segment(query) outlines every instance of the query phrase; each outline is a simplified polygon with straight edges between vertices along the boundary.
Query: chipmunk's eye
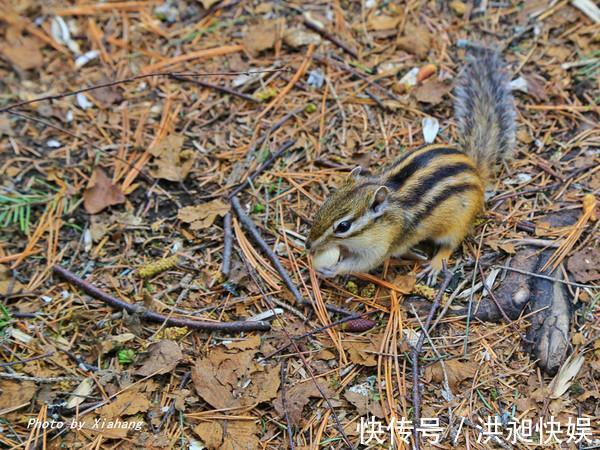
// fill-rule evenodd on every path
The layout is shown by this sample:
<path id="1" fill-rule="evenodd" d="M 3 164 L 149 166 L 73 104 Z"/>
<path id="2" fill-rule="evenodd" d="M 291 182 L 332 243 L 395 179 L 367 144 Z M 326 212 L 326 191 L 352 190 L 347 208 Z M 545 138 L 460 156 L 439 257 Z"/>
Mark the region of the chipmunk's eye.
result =
<path id="1" fill-rule="evenodd" d="M 343 233 L 347 232 L 350 228 L 352 223 L 350 220 L 346 220 L 341 222 L 335 227 L 335 232 L 338 233 Z"/>

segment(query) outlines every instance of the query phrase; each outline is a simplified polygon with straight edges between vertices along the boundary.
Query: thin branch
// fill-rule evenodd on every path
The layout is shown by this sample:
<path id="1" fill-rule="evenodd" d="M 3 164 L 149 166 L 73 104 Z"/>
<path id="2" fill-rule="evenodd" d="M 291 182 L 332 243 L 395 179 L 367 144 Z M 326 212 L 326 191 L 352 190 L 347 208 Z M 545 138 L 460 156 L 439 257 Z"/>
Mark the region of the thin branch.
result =
<path id="1" fill-rule="evenodd" d="M 325 304 L 326 309 L 331 312 L 332 312 L 346 316 L 354 316 L 358 317 L 357 313 L 348 310 L 344 308 L 342 308 L 332 304 Z M 308 307 L 313 307 L 313 305 L 310 301 L 304 300 L 303 299 L 302 305 Z"/>
<path id="2" fill-rule="evenodd" d="M 322 63 L 330 62 L 342 69 L 346 71 L 365 82 L 370 86 L 375 88 L 381 91 L 386 94 L 389 98 L 397 101 L 401 101 L 401 98 L 391 90 L 368 78 L 369 77 L 357 70 L 351 66 L 345 61 L 335 55 L 330 58 L 326 58 L 318 55 L 314 57 Z"/>
<path id="3" fill-rule="evenodd" d="M 279 149 L 268 158 L 263 164 L 247 177 L 245 181 L 237 186 L 229 195 L 230 199 L 248 187 L 256 177 L 262 173 L 268 168 L 296 142 L 295 140 L 287 140 L 281 145 Z M 224 237 L 223 262 L 221 271 L 224 276 L 228 278 L 231 268 L 231 259 L 233 239 L 231 219 L 231 213 L 227 213 L 224 218 Z M 274 128 L 273 126 L 270 131 L 265 135 L 265 139 Z M 274 125 L 280 126 L 286 121 L 279 121 L 282 123 Z M 289 118 L 294 114 L 288 114 Z"/>
<path id="4" fill-rule="evenodd" d="M 0 363 L 0 367 L 5 367 L 23 364 L 33 361 L 46 358 L 51 356 L 55 353 L 53 352 L 48 352 L 48 353 L 41 355 L 21 360 L 4 363 Z"/>
<path id="5" fill-rule="evenodd" d="M 595 287 L 595 286 L 564 280 L 541 274 L 537 273 L 530 272 L 512 267 L 508 266 L 500 265 L 493 265 L 492 268 L 498 268 L 519 273 L 527 275 L 538 278 L 545 279 L 550 281 L 557 282 L 572 286 L 586 289 L 590 289 Z"/>
<path id="6" fill-rule="evenodd" d="M 254 240 L 259 246 L 270 260 L 281 277 L 285 285 L 295 298 L 296 302 L 300 304 L 304 299 L 285 269 L 282 265 L 278 258 L 263 238 L 253 222 L 245 213 L 239 202 L 238 198 L 234 196 L 231 199 L 231 204 L 241 223 L 252 236 Z"/>
<path id="7" fill-rule="evenodd" d="M 100 152 L 118 160 L 139 173 L 147 181 L 152 184 L 155 180 L 142 170 L 130 162 L 122 158 L 115 154 L 111 154 L 96 144 L 86 138 L 57 125 L 39 118 L 17 111 L 9 110 L 8 113 L 46 126 L 54 129 L 70 136 L 74 138 L 82 141 L 87 145 L 95 149 Z"/>
<path id="8" fill-rule="evenodd" d="M 231 260 L 233 239 L 232 228 L 232 217 L 229 211 L 224 217 L 224 226 L 223 224 L 224 232 L 224 242 L 223 249 L 222 266 L 221 271 L 224 276 L 228 279 L 231 268 Z"/>
<path id="9" fill-rule="evenodd" d="M 316 32 L 334 44 L 347 53 L 355 59 L 358 59 L 358 54 L 347 44 L 332 34 L 328 31 L 312 21 L 307 18 L 304 18 L 304 25 L 310 29 Z"/>
<path id="10" fill-rule="evenodd" d="M 55 383 L 75 381 L 81 381 L 83 377 L 73 376 L 45 377 L 38 377 L 23 375 L 15 373 L 6 373 L 0 372 L 0 378 L 16 380 L 23 381 L 31 381 L 37 383 Z"/>
<path id="11" fill-rule="evenodd" d="M 57 125 L 51 123 L 42 119 L 28 115 L 19 111 L 15 111 L 9 110 L 8 113 L 24 119 L 39 123 L 46 126 L 54 129 L 70 136 L 74 138 L 82 141 L 86 144 L 95 149 L 102 152 L 106 153 L 106 151 L 96 144 L 88 139 L 66 129 Z M 118 158 L 115 154 L 114 156 L 121 161 L 126 163 L 128 161 Z"/>
<path id="12" fill-rule="evenodd" d="M 327 325 L 316 328 L 312 330 L 296 336 L 291 336 L 291 339 L 295 341 L 303 339 L 322 332 L 326 330 L 343 324 L 347 324 L 353 321 L 360 320 L 367 316 L 375 314 L 380 311 L 375 310 L 371 310 L 373 311 L 364 312 L 360 314 L 353 314 L 331 323 Z M 263 359 L 267 359 L 272 357 L 285 350 L 291 346 L 293 342 L 289 342 L 276 349 L 267 355 L 265 355 Z"/>
<path id="13" fill-rule="evenodd" d="M 330 400 L 322 388 L 317 381 L 313 370 L 311 366 L 295 341 L 284 326 L 282 330 L 288 339 L 289 343 L 293 346 L 296 352 L 302 361 L 304 367 L 310 376 L 312 381 L 327 405 L 335 422 L 337 429 L 347 446 L 353 450 L 355 449 L 344 430 Z M 261 280 L 259 280 L 255 270 L 246 260 L 243 260 L 251 277 L 261 292 L 263 298 L 275 316 L 274 307 L 270 297 L 266 293 L 261 284 Z M 234 200 L 238 200 L 235 197 Z"/>
<path id="14" fill-rule="evenodd" d="M 274 124 L 258 139 L 249 147 L 246 158 L 248 160 L 255 150 L 263 145 L 269 137 L 269 136 L 280 128 L 290 119 L 304 110 L 306 106 L 302 106 L 293 110 L 286 114 Z"/>
<path id="15" fill-rule="evenodd" d="M 217 76 L 234 76 L 255 73 L 269 73 L 286 71 L 290 70 L 286 67 L 283 68 L 234 72 L 213 72 L 209 73 L 189 72 L 157 72 L 139 75 L 123 79 L 116 80 L 72 91 L 69 91 L 57 94 L 49 95 L 30 100 L 13 103 L 0 108 L 0 113 L 8 111 L 15 108 L 39 102 L 59 99 L 99 89 L 132 82 L 151 77 L 166 77 L 181 76 L 194 77 Z"/>
<path id="16" fill-rule="evenodd" d="M 168 409 L 165 414 L 162 418 L 158 426 L 154 431 L 156 433 L 160 432 L 164 425 L 173 414 L 175 410 L 175 399 L 172 399 Z M 187 371 L 183 376 L 179 385 L 179 390 L 183 389 L 191 378 L 191 371 Z"/>
<path id="17" fill-rule="evenodd" d="M 191 79 L 177 75 L 171 75 L 171 78 L 180 81 L 188 82 L 207 88 L 215 90 L 238 97 L 251 102 L 256 103 L 260 103 L 260 100 L 251 96 L 234 90 L 225 86 L 218 85 L 214 84 L 204 81 Z"/>
<path id="18" fill-rule="evenodd" d="M 159 185 L 158 185 L 154 179 L 143 170 L 130 162 L 122 158 L 115 154 L 112 154 L 87 139 L 72 132 L 62 127 L 58 126 L 46 121 L 23 113 L 18 111 L 9 110 L 8 113 L 28 120 L 42 124 L 80 140 L 100 152 L 122 162 L 142 176 L 150 185 L 155 184 L 158 190 L 179 207 L 182 207 L 177 200 L 167 191 Z"/>
<path id="19" fill-rule="evenodd" d="M 229 195 L 230 199 L 235 196 L 251 184 L 253 180 L 261 174 L 268 168 L 272 165 L 274 161 L 278 159 L 278 158 L 297 142 L 294 140 L 287 140 L 282 144 L 278 150 L 274 153 L 256 170 L 252 174 L 247 177 L 245 181 L 237 186 Z"/>
<path id="20" fill-rule="evenodd" d="M 222 9 L 229 8 L 234 6 L 240 3 L 240 0 L 233 0 L 231 1 L 226 3 L 221 1 L 219 1 L 206 10 L 197 20 L 198 23 L 203 19 L 208 16 Z"/>
<path id="21" fill-rule="evenodd" d="M 115 308 L 124 310 L 131 314 L 139 314 L 139 318 L 152 322 L 181 327 L 185 327 L 198 330 L 213 331 L 221 331 L 233 333 L 245 331 L 267 331 L 271 328 L 269 323 L 262 321 L 250 321 L 216 322 L 202 321 L 178 318 L 168 318 L 160 314 L 150 311 L 144 309 L 111 296 L 90 283 L 80 278 L 68 270 L 56 264 L 53 268 L 53 272 L 71 284 L 77 287 L 87 294 L 97 299 L 102 301 Z"/>
<path id="22" fill-rule="evenodd" d="M 280 375 L 281 381 L 281 390 L 282 406 L 284 413 L 284 417 L 286 422 L 286 426 L 291 450 L 294 450 L 293 429 L 292 431 L 291 423 L 288 412 L 286 402 L 286 393 L 285 386 L 287 375 L 287 358 L 281 363 L 281 371 Z"/>
<path id="23" fill-rule="evenodd" d="M 481 266 L 481 264 L 478 265 L 479 272 L 482 278 L 482 284 L 484 288 L 488 293 L 504 319 L 514 330 L 518 332 L 519 328 L 514 321 L 510 319 L 504 310 L 500 302 L 496 297 L 494 293 L 491 288 L 487 284 L 485 275 Z"/>
<path id="24" fill-rule="evenodd" d="M 413 422 L 415 426 L 413 430 L 414 445 L 414 449 L 420 450 L 418 427 L 420 422 L 421 406 L 421 401 L 419 381 L 419 367 L 418 360 L 424 341 L 426 334 L 425 332 L 421 332 L 416 345 L 413 349 L 412 354 L 413 391 Z M 448 269 L 444 260 L 444 267 L 443 269 L 444 279 L 434 300 L 424 326 L 423 331 L 431 332 L 430 326 L 434 316 L 439 306 L 444 293 L 451 281 L 454 273 Z"/>

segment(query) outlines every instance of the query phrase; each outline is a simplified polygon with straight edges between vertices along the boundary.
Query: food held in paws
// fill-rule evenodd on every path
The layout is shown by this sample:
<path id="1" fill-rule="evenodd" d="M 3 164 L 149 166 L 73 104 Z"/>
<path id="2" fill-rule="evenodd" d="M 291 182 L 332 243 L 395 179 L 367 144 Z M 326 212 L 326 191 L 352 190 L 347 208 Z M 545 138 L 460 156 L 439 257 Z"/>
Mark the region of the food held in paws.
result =
<path id="1" fill-rule="evenodd" d="M 314 255 L 313 259 L 313 263 L 314 269 L 318 271 L 321 269 L 331 267 L 337 263 L 340 255 L 339 247 L 335 246 L 334 247 L 330 247 Z"/>

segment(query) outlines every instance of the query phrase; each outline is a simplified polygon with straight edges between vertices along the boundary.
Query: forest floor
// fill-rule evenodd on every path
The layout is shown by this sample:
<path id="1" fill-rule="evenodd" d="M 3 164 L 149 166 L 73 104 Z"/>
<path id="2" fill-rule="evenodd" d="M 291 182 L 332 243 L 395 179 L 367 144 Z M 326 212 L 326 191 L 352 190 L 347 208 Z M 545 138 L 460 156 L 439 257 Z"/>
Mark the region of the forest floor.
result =
<path id="1" fill-rule="evenodd" d="M 0 445 L 4 448 L 216 448 L 231 449 L 390 448 L 394 443 L 409 448 L 591 448 L 600 444 L 600 268 L 598 194 L 600 187 L 600 24 L 592 2 L 539 0 L 522 2 L 343 1 L 297 2 L 231 0 L 99 2 L 43 2 L 8 0 L 0 5 L 0 363 Z M 465 47 L 484 44 L 500 49 L 510 71 L 518 115 L 517 149 L 489 189 L 487 206 L 433 287 L 418 277 L 427 265 L 419 261 L 392 258 L 370 273 L 322 279 L 311 267 L 304 243 L 317 208 L 357 165 L 375 171 L 426 142 L 456 144 L 452 85 L 465 60 Z M 525 289 L 528 306 L 512 315 L 497 308 L 516 296 L 515 284 Z M 465 315 L 480 308 L 495 312 L 494 321 Z M 541 255 L 551 259 L 551 270 L 527 264 Z M 556 327 L 537 329 L 542 316 Z"/>

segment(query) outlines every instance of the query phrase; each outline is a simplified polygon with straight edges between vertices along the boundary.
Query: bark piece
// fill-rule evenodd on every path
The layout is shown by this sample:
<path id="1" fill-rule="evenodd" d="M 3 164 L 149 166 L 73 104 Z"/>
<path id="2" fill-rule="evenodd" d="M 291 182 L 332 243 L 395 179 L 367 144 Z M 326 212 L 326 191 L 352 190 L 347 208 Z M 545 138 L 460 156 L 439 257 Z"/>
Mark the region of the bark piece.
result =
<path id="1" fill-rule="evenodd" d="M 531 316 L 531 324 L 526 337 L 524 348 L 539 360 L 537 365 L 547 373 L 552 375 L 556 374 L 562 363 L 566 358 L 569 347 L 569 331 L 572 312 L 571 301 L 566 287 L 563 283 L 536 277 L 531 282 L 531 302 L 529 306 L 531 311 L 540 311 Z M 543 274 L 559 280 L 563 279 L 560 265 L 554 272 L 547 271 Z M 538 271 L 553 252 L 552 248 L 542 254 L 538 262 Z"/>
<path id="2" fill-rule="evenodd" d="M 521 273 L 512 271 L 508 271 L 499 288 L 495 290 L 494 294 L 499 303 L 506 314 L 510 319 L 517 319 L 520 315 L 523 309 L 529 302 L 531 293 L 530 284 L 531 276 Z M 534 248 L 526 247 L 515 255 L 511 260 L 510 267 L 528 272 L 534 272 L 538 262 L 537 250 Z M 488 296 L 479 303 L 474 315 L 481 320 L 493 322 L 498 322 L 503 318 L 499 309 L 490 296 Z"/>

